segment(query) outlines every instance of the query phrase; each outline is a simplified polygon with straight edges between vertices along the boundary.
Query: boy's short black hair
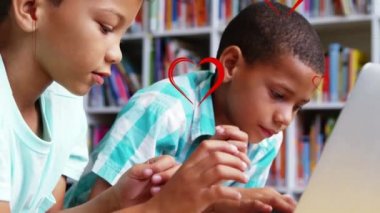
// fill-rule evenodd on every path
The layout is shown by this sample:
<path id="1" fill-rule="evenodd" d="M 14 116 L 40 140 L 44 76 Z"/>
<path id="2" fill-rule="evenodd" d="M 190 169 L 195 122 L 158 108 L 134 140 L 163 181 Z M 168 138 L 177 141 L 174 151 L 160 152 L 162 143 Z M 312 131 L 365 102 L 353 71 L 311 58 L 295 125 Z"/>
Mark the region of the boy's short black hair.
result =
<path id="1" fill-rule="evenodd" d="M 10 7 L 12 0 L 0 0 L 0 22 L 2 22 L 8 15 L 8 13 L 10 9 Z M 61 0 L 48 0 L 51 2 L 55 5 L 57 6 L 63 1 Z"/>
<path id="2" fill-rule="evenodd" d="M 8 16 L 8 12 L 10 8 L 11 2 L 11 0 L 0 0 L 0 22 L 1 22 Z"/>
<path id="3" fill-rule="evenodd" d="M 238 46 L 241 50 L 246 63 L 253 64 L 259 60 L 268 61 L 283 54 L 291 53 L 293 56 L 297 56 L 302 62 L 314 70 L 318 73 L 323 74 L 324 70 L 324 54 L 322 45 L 319 37 L 315 30 L 306 19 L 296 12 L 289 15 L 288 14 L 291 9 L 279 3 L 272 3 L 280 13 L 278 16 L 267 4 L 261 2 L 252 4 L 240 12 L 227 26 L 223 33 L 217 54 L 218 59 L 224 50 L 229 46 L 234 45 Z"/>

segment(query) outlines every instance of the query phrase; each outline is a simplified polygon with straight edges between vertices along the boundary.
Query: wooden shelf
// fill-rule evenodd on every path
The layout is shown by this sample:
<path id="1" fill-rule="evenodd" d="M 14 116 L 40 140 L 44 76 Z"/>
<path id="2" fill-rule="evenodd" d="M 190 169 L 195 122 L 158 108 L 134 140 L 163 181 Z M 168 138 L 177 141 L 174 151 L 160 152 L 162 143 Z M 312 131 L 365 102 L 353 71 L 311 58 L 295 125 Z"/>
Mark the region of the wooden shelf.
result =
<path id="1" fill-rule="evenodd" d="M 330 26 L 334 25 L 351 24 L 356 23 L 367 22 L 369 23 L 372 19 L 372 15 L 353 15 L 351 16 L 333 16 L 329 17 L 313 18 L 309 19 L 309 22 L 314 26 L 322 26 L 326 25 Z"/>
<path id="2" fill-rule="evenodd" d="M 135 40 L 143 39 L 145 35 L 145 33 L 127 33 L 122 36 L 122 41 Z"/>
<path id="3" fill-rule="evenodd" d="M 195 36 L 211 34 L 212 30 L 210 27 L 203 27 L 201 28 L 190 28 L 178 29 L 174 29 L 169 31 L 157 32 L 153 32 L 151 33 L 153 37 L 165 37 L 184 36 Z"/>
<path id="4" fill-rule="evenodd" d="M 123 108 L 121 107 L 98 107 L 100 108 L 94 107 L 87 107 L 86 110 L 87 113 L 92 114 L 116 114 Z"/>
<path id="5" fill-rule="evenodd" d="M 327 102 L 323 103 L 311 102 L 307 104 L 301 109 L 304 110 L 339 110 L 343 109 L 344 105 L 344 103 L 342 102 L 330 102 L 332 103 Z"/>

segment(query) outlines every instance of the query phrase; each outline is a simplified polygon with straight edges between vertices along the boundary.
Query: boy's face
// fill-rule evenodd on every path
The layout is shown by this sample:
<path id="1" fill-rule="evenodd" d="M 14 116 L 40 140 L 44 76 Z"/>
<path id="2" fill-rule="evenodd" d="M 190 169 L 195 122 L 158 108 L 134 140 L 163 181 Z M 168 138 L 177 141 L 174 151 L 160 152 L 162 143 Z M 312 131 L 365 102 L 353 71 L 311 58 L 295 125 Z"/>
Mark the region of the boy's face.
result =
<path id="1" fill-rule="evenodd" d="M 250 142 L 256 143 L 285 129 L 290 123 L 302 105 L 309 101 L 316 87 L 312 81 L 313 77 L 317 76 L 316 72 L 295 57 L 288 55 L 276 58 L 272 63 L 258 63 L 249 66 L 245 62 L 241 62 L 233 74 L 227 90 L 227 116 L 230 121 L 248 134 Z"/>
<path id="2" fill-rule="evenodd" d="M 111 64 L 120 62 L 122 56 L 119 45 L 122 36 L 134 19 L 142 3 L 142 0 L 63 0 L 60 6 L 56 7 L 46 0 L 41 2 L 40 11 L 36 10 L 38 15 L 36 37 L 37 50 L 36 51 L 37 59 L 44 71 L 54 80 L 58 82 L 72 92 L 78 95 L 83 95 L 88 92 L 91 86 L 95 84 L 102 84 L 104 76 L 110 75 L 110 68 Z"/>

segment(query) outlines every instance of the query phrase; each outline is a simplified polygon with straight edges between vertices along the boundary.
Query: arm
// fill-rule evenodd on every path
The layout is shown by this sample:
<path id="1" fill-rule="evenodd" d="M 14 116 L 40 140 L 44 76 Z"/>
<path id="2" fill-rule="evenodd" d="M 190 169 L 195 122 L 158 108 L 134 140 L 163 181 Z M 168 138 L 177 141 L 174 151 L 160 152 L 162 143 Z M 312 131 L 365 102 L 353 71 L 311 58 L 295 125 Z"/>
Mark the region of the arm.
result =
<path id="1" fill-rule="evenodd" d="M 135 165 L 124 174 L 119 180 L 116 188 L 118 192 L 123 199 L 120 202 L 122 207 L 126 207 L 138 204 L 146 201 L 151 198 L 157 189 L 159 190 L 162 185 L 166 183 L 177 170 L 178 170 L 179 166 L 171 156 L 164 155 L 151 159 L 145 163 Z M 112 187 L 110 184 L 100 178 L 99 177 L 97 183 L 91 192 L 90 199 L 91 199 L 102 193 L 104 191 Z"/>
<path id="2" fill-rule="evenodd" d="M 247 149 L 247 147 L 248 135 L 244 132 L 240 131 L 238 127 L 226 125 L 221 125 L 216 128 L 216 133 L 212 138 L 212 139 L 219 140 L 228 140 L 228 142 L 236 146 L 241 153 L 246 153 Z M 101 178 L 97 178 L 96 182 L 89 197 L 89 200 L 93 198 L 110 187 L 112 186 L 108 182 Z M 171 176 L 173 172 L 170 172 L 170 171 L 163 174 L 159 177 L 165 177 L 163 181 L 164 182 L 166 182 Z M 164 172 L 165 168 L 159 168 L 159 164 L 157 164 L 155 173 Z M 160 167 L 164 167 L 164 164 L 163 166 Z"/>
<path id="3" fill-rule="evenodd" d="M 119 213 L 126 212 L 161 212 L 172 213 L 185 212 L 202 212 L 219 199 L 235 200 L 239 200 L 241 196 L 239 192 L 232 188 L 221 186 L 220 183 L 226 180 L 232 180 L 245 183 L 247 180 L 243 172 L 246 169 L 243 163 L 250 164 L 246 161 L 247 157 L 242 155 L 235 146 L 222 141 L 208 140 L 201 143 L 201 144 L 166 185 L 162 189 L 159 193 L 147 202 L 138 206 L 135 206 L 130 209 L 122 209 Z M 172 203 L 175 199 L 175 204 Z"/>
<path id="4" fill-rule="evenodd" d="M 4 201 L 0 201 L 0 212 L 6 213 L 10 213 L 11 212 L 10 209 L 9 202 Z"/>
<path id="5" fill-rule="evenodd" d="M 250 164 L 246 161 L 247 157 L 242 157 L 240 153 L 235 146 L 227 143 L 222 143 L 219 141 L 212 140 L 202 143 L 186 162 L 162 189 L 159 193 L 147 202 L 124 209 L 119 212 L 131 213 L 154 212 L 176 213 L 181 212 L 201 212 L 217 200 L 222 199 L 235 200 L 239 200 L 241 196 L 239 192 L 231 188 L 218 185 L 221 181 L 228 180 L 234 180 L 240 182 L 246 182 L 247 180 L 243 173 L 244 169 L 243 162 Z M 108 212 L 115 211 L 121 208 L 121 202 L 120 201 L 123 196 L 118 189 L 125 188 L 130 184 L 129 179 L 124 179 L 128 173 L 126 173 L 115 185 L 81 206 L 63 211 L 71 213 L 80 212 Z M 173 206 L 173 200 L 177 201 Z"/>
<path id="6" fill-rule="evenodd" d="M 53 191 L 53 196 L 55 197 L 56 203 L 55 205 L 48 210 L 48 213 L 52 213 L 57 212 L 62 209 L 63 209 L 64 199 L 66 188 L 66 177 L 62 176 L 61 176 L 54 190 Z"/>
<path id="7" fill-rule="evenodd" d="M 89 196 L 89 200 L 93 199 L 95 197 L 100 194 L 104 191 L 111 187 L 111 184 L 110 184 L 106 181 L 103 179 L 98 177 L 92 190 Z"/>

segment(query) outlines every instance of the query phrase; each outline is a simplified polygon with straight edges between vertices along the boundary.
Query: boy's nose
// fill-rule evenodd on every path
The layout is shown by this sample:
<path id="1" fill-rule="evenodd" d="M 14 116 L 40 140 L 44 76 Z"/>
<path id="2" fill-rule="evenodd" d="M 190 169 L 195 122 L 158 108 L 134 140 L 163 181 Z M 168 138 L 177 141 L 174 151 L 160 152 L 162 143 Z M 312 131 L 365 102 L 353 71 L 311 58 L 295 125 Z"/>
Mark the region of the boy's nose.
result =
<path id="1" fill-rule="evenodd" d="M 106 62 L 112 64 L 116 64 L 120 62 L 122 58 L 122 53 L 120 48 L 119 43 L 117 45 L 113 45 L 107 52 L 105 58 Z"/>
<path id="2" fill-rule="evenodd" d="M 274 118 L 274 122 L 278 125 L 281 130 L 285 129 L 291 122 L 293 117 L 293 113 L 292 108 L 288 109 L 288 107 L 287 107 L 280 109 L 275 113 Z"/>

